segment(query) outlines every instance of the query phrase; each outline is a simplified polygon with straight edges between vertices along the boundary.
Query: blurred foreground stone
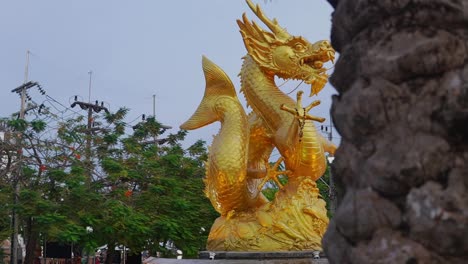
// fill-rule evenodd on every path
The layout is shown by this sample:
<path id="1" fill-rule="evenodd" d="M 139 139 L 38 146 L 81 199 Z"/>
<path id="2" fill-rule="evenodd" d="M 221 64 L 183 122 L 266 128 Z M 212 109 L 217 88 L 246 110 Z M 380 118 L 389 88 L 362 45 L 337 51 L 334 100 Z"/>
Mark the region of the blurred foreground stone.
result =
<path id="1" fill-rule="evenodd" d="M 341 201 L 324 237 L 323 246 L 331 263 L 387 264 L 400 263 L 468 263 L 468 26 L 468 0 L 328 0 L 335 7 L 331 36 L 333 46 L 340 55 L 330 81 L 339 93 L 333 97 L 332 115 L 335 125 L 342 139 L 331 169 L 336 181 L 344 190 L 341 194 Z"/>

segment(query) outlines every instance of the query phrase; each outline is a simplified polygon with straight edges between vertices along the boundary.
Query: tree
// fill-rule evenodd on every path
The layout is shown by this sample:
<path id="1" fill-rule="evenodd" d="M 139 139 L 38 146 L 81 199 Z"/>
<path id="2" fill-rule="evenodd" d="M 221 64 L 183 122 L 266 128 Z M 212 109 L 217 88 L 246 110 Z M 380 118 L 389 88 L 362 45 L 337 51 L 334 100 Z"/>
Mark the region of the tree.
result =
<path id="1" fill-rule="evenodd" d="M 16 148 L 13 141 L 11 139 L 12 134 L 7 125 L 6 120 L 0 120 L 0 190 L 0 242 L 8 238 L 11 231 L 10 228 L 10 218 L 12 198 L 11 194 L 13 193 L 11 181 L 11 175 L 16 169 L 15 159 L 16 155 Z"/>
<path id="2" fill-rule="evenodd" d="M 189 256 L 195 256 L 201 245 L 206 239 L 207 231 L 200 231 L 209 229 L 216 215 L 209 202 L 203 195 L 204 184 L 202 179 L 204 174 L 203 162 L 207 157 L 205 145 L 202 141 L 197 142 L 186 151 L 181 146 L 180 141 L 184 139 L 186 132 L 182 131 L 169 135 L 165 138 L 160 138 L 165 129 L 154 118 L 150 118 L 136 126 L 133 134 L 121 139 L 121 147 L 106 150 L 104 153 L 113 153 L 102 158 L 101 163 L 103 169 L 109 177 L 106 181 L 112 181 L 113 192 L 123 197 L 126 205 L 131 205 L 134 210 L 146 217 L 143 226 L 146 234 L 139 243 L 131 246 L 135 249 L 148 247 L 153 251 L 167 251 L 164 246 L 169 241 Z M 109 134 L 103 137 L 109 139 L 115 139 L 116 137 Z M 117 235 L 122 229 L 112 231 Z M 126 231 L 124 236 L 129 236 Z M 111 117 L 113 121 L 118 120 Z"/>
<path id="3" fill-rule="evenodd" d="M 110 254 L 116 245 L 125 245 L 135 253 L 147 248 L 153 252 L 166 250 L 165 243 L 170 242 L 183 251 L 186 256 L 195 256 L 198 250 L 203 247 L 212 223 L 217 216 L 203 192 L 204 161 L 207 157 L 205 142 L 199 141 L 185 151 L 180 144 L 186 134 L 185 130 L 160 138 L 166 129 L 152 117 L 140 123 L 130 135 L 126 134 L 129 125 L 123 121 L 128 110 L 124 108 L 105 116 L 95 116 L 95 128 L 90 132 L 83 123 L 83 117 L 57 121 L 54 128 L 47 132 L 50 126 L 39 119 L 30 121 L 7 119 L 8 126 L 18 135 L 22 134 L 22 165 L 21 190 L 18 203 L 15 207 L 21 218 L 20 229 L 27 242 L 26 263 L 33 263 L 35 250 L 41 240 L 68 243 L 88 254 L 93 253 L 96 247 L 107 244 Z M 0 198 L 2 209 L 0 213 L 0 233 L 7 237 L 11 231 L 9 226 L 12 203 L 2 201 L 12 201 L 10 175 L 18 167 L 12 157 L 16 156 L 18 147 L 10 143 L 12 151 L 2 147 L 2 167 L 9 169 L 0 171 Z M 85 144 L 88 137 L 92 140 L 92 148 L 88 151 Z M 82 157 L 81 153 L 90 153 L 89 157 Z"/>
<path id="4" fill-rule="evenodd" d="M 85 178 L 80 169 L 82 165 L 72 146 L 76 142 L 63 135 L 60 131 L 65 131 L 69 134 L 75 133 L 73 129 L 66 129 L 67 122 L 59 124 L 58 134 L 51 136 L 45 135 L 46 123 L 39 119 L 30 121 L 15 119 L 10 119 L 7 123 L 17 137 L 15 142 L 21 142 L 21 146 L 15 143 L 15 148 L 21 159 L 21 165 L 16 165 L 17 169 L 21 169 L 21 174 L 10 172 L 11 178 L 16 177 L 21 187 L 17 204 L 10 203 L 15 209 L 20 217 L 20 229 L 26 242 L 26 263 L 33 263 L 41 233 L 44 239 L 69 243 L 80 243 L 85 234 L 85 229 L 77 212 L 89 205 L 89 190 L 85 190 L 88 186 L 83 185 Z M 67 124 L 74 124 L 76 120 L 69 120 Z M 72 199 L 78 195 L 79 199 Z M 12 195 L 9 201 L 13 201 Z M 11 206 L 7 212 L 11 212 Z"/>
<path id="5" fill-rule="evenodd" d="M 343 138 L 332 167 L 333 174 L 346 190 L 344 196 L 324 238 L 324 247 L 331 263 L 462 263 L 468 258 L 468 204 L 467 200 L 468 172 L 468 110 L 467 31 L 463 21 L 467 21 L 466 1 L 429 0 L 425 1 L 357 1 L 335 0 L 330 2 L 334 7 L 332 33 L 332 46 L 341 53 L 330 81 L 340 93 L 333 99 L 332 114 L 336 127 Z"/>

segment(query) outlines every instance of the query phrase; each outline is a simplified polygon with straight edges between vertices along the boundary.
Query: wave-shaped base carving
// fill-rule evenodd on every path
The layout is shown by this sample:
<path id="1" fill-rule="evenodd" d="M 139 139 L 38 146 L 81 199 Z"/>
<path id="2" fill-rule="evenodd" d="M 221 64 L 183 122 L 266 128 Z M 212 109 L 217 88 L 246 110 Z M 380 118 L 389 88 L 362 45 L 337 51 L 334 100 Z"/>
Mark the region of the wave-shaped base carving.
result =
<path id="1" fill-rule="evenodd" d="M 208 239 L 207 249 L 214 251 L 270 251 L 321 250 L 321 240 L 329 222 L 324 200 L 319 197 L 319 191 L 314 180 L 299 177 L 295 178 L 295 182 L 290 182 L 282 189 L 278 191 L 274 200 L 254 211 L 240 212 L 231 212 L 226 216 L 217 218 L 211 229 Z"/>

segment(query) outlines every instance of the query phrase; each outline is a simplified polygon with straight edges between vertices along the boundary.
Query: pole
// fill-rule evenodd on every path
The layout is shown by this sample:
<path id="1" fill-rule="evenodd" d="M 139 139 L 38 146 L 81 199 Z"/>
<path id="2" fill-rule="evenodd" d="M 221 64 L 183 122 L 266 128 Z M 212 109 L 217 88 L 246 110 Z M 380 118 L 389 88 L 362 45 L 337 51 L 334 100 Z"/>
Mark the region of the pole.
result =
<path id="1" fill-rule="evenodd" d="M 90 106 L 88 109 L 87 135 L 86 140 L 86 165 L 88 174 L 87 181 L 88 185 L 91 181 L 92 174 L 91 157 L 91 138 L 92 118 L 93 120 L 92 113 L 93 110 Z M 88 103 L 91 104 L 91 97 L 92 79 L 92 75 L 93 73 L 91 69 L 88 73 L 89 75 L 89 88 L 88 99 Z"/>
<path id="2" fill-rule="evenodd" d="M 84 110 L 88 110 L 88 117 L 86 133 L 85 159 L 86 167 L 88 175 L 86 180 L 88 185 L 91 183 L 92 177 L 92 170 L 93 166 L 92 159 L 92 151 L 91 147 L 93 130 L 96 129 L 92 127 L 93 125 L 93 111 L 98 112 L 103 110 L 109 114 L 109 110 L 101 104 L 101 106 L 98 105 L 98 101 L 94 104 L 91 103 L 92 79 L 93 70 L 91 70 L 88 72 L 89 76 L 88 102 L 76 101 L 71 104 L 72 108 L 78 105 Z"/>
<path id="3" fill-rule="evenodd" d="M 92 75 L 93 73 L 91 69 L 88 73 L 89 75 L 89 95 L 88 93 L 89 97 L 88 95 L 89 98 L 88 103 L 91 103 L 91 89 L 92 85 L 91 87 L 92 81 Z"/>
<path id="4" fill-rule="evenodd" d="M 331 163 L 330 161 L 329 180 L 329 191 L 330 207 L 330 211 L 332 215 L 334 215 L 336 211 L 337 207 L 337 201 L 336 188 L 334 182 L 333 176 L 331 168 Z M 332 136 L 333 126 L 331 118 L 330 119 L 330 131 L 328 134 L 328 138 L 331 143 L 333 138 Z"/>
<path id="5" fill-rule="evenodd" d="M 12 222 L 13 232 L 11 238 L 11 251 L 10 256 L 11 254 L 10 263 L 13 264 L 17 264 L 18 262 L 18 232 L 19 228 L 18 219 L 18 215 L 15 208 L 13 208 L 12 211 Z M 14 191 L 13 203 L 15 207 L 18 204 L 19 200 L 18 198 L 20 190 L 19 179 L 21 171 L 21 164 L 19 160 L 18 161 L 18 169 L 17 174 L 14 180 L 13 179 Z M 22 159 L 19 157 L 23 154 L 19 153 L 18 154 L 18 159 Z M 20 152 L 20 149 L 18 149 L 18 152 Z M 20 148 L 20 146 L 22 145 L 18 144 Z"/>
<path id="6" fill-rule="evenodd" d="M 44 243 L 43 247 L 44 247 L 43 251 L 43 255 L 44 263 L 42 264 L 46 264 L 47 262 L 47 244 L 46 240 L 47 242 L 47 238 L 48 237 L 44 236 Z"/>
<path id="7" fill-rule="evenodd" d="M 88 174 L 87 182 L 90 183 L 92 175 L 91 176 L 92 171 L 91 156 L 91 136 L 92 130 L 91 132 L 93 118 L 92 114 L 93 110 L 90 106 L 88 109 L 88 119 L 87 126 L 86 149 L 86 163 Z"/>
<path id="8" fill-rule="evenodd" d="M 26 104 L 26 89 L 22 89 L 21 94 L 21 107 L 19 119 L 24 119 L 24 111 Z M 28 79 L 29 67 L 29 58 L 30 52 L 31 51 L 27 50 L 26 57 L 26 62 L 24 78 L 24 83 L 27 83 Z"/>
<path id="9" fill-rule="evenodd" d="M 78 101 L 76 101 L 71 104 L 72 108 L 78 105 L 84 110 L 88 110 L 88 116 L 87 127 L 85 132 L 86 136 L 85 157 L 85 162 L 88 175 L 87 179 L 87 183 L 90 184 L 92 179 L 92 169 L 93 165 L 92 160 L 92 132 L 100 129 L 93 128 L 93 111 L 98 112 L 102 110 L 109 114 L 109 110 L 106 107 L 98 105 L 98 101 L 94 104 Z"/>
<path id="10" fill-rule="evenodd" d="M 153 94 L 153 116 L 155 119 L 155 108 L 156 100 L 156 96 L 157 95 Z"/>
<path id="11" fill-rule="evenodd" d="M 12 213 L 12 223 L 13 231 L 11 239 L 11 258 L 10 260 L 11 264 L 18 264 L 18 239 L 19 223 L 18 215 L 14 207 Z M 19 182 L 22 172 L 22 135 L 20 135 L 17 140 L 17 147 L 18 167 L 16 176 L 13 180 L 14 190 L 14 197 L 13 203 L 15 207 L 19 201 L 20 186 Z M 25 115 L 26 97 L 26 88 L 21 89 L 21 103 L 19 115 L 19 119 L 23 120 Z M 24 78 L 24 84 L 26 84 L 28 79 L 29 63 L 29 57 L 31 51 L 27 50 L 26 55 L 26 62 Z"/>
<path id="12" fill-rule="evenodd" d="M 126 264 L 126 248 L 127 247 L 123 246 L 123 264 Z"/>

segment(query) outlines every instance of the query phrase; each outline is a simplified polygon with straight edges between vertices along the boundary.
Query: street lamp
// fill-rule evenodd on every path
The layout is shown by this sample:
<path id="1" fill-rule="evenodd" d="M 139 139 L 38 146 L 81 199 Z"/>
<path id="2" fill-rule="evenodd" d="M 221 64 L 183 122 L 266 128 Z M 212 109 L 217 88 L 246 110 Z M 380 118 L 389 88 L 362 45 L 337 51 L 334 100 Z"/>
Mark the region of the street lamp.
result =
<path id="1" fill-rule="evenodd" d="M 182 250 L 179 249 L 175 252 L 179 255 L 177 255 L 177 259 L 182 259 L 183 258 L 182 255 L 183 254 Z"/>
<path id="2" fill-rule="evenodd" d="M 332 173 L 331 169 L 331 165 L 333 162 L 335 157 L 330 155 L 328 156 L 327 157 L 328 163 L 330 164 L 329 175 L 329 193 L 330 207 L 330 211 L 332 215 L 334 215 L 337 207 L 337 199 L 336 190 Z"/>
<path id="3" fill-rule="evenodd" d="M 93 228 L 90 226 L 86 226 L 86 232 L 87 234 L 91 234 L 93 232 Z M 88 251 L 87 254 L 87 264 L 89 264 L 89 253 L 90 255 L 89 249 L 85 250 Z"/>

